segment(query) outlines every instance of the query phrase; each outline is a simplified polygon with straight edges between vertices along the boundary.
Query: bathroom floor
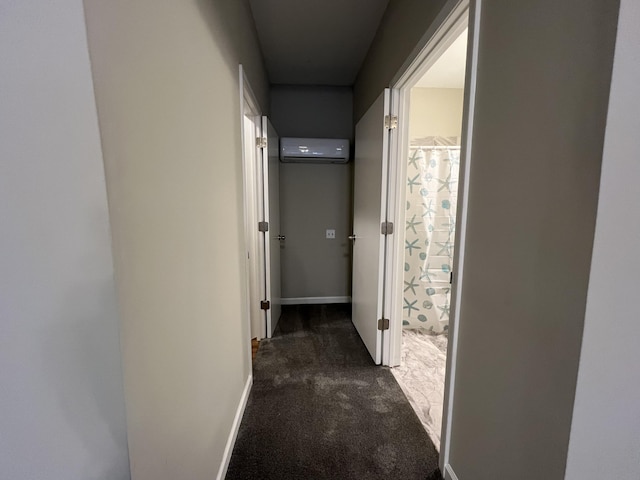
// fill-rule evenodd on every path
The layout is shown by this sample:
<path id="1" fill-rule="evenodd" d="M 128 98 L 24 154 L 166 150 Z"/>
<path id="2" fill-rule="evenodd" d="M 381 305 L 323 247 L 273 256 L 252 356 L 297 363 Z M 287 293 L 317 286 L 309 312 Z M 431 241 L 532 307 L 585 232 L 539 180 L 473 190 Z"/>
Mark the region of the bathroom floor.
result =
<path id="1" fill-rule="evenodd" d="M 437 449 L 440 450 L 440 438 L 442 419 L 446 362 L 446 354 L 448 339 L 447 334 L 433 334 L 424 330 L 416 329 L 403 329 L 402 343 L 401 366 L 390 369 Z"/>

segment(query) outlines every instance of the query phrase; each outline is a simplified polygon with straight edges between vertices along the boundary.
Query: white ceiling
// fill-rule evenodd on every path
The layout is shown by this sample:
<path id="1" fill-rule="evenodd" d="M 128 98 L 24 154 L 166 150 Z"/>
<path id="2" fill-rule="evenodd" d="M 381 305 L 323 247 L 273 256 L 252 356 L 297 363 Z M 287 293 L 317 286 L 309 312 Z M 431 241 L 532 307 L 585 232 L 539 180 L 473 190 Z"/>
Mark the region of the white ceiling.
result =
<path id="1" fill-rule="evenodd" d="M 461 34 L 441 56 L 436 61 L 416 85 L 416 87 L 435 88 L 464 88 L 467 42 L 467 30 L 465 29 Z"/>
<path id="2" fill-rule="evenodd" d="M 389 0 L 249 0 L 253 14 L 270 81 L 274 84 L 332 85 L 349 86 L 353 84 L 375 34 Z"/>

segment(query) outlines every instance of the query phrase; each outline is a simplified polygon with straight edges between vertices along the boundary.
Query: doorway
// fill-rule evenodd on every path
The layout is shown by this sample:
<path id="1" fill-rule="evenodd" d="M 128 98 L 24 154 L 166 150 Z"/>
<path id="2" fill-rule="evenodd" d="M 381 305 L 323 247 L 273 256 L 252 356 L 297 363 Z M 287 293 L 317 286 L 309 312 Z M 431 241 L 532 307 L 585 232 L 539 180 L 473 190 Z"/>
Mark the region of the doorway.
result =
<path id="1" fill-rule="evenodd" d="M 462 291 L 468 194 L 467 180 L 470 171 L 480 13 L 481 1 L 463 1 L 451 3 L 418 55 L 393 81 L 394 102 L 399 125 L 396 144 L 391 146 L 391 187 L 395 201 L 389 216 L 399 225 L 389 255 L 391 286 L 386 292 L 391 317 L 388 347 L 389 365 L 440 453 L 440 466 L 445 478 L 455 478 L 449 468 L 449 444 L 456 369 L 458 309 L 457 301 Z M 411 376 L 428 371 L 433 374 L 411 381 Z"/>
<path id="2" fill-rule="evenodd" d="M 401 71 L 356 126 L 355 199 L 359 194 L 359 177 L 369 175 L 371 167 L 382 173 L 366 186 L 383 194 L 369 199 L 367 208 L 376 210 L 364 224 L 378 228 L 362 238 L 357 218 L 368 212 L 354 204 L 354 255 L 353 320 L 374 361 L 391 367 L 434 443 L 441 450 L 440 467 L 446 473 L 448 461 L 448 442 L 455 370 L 457 310 L 454 305 L 461 292 L 464 255 L 464 234 L 468 193 L 464 179 L 468 177 L 472 124 L 478 37 L 479 1 L 449 2 L 424 39 L 419 53 L 405 63 Z M 358 296 L 355 271 L 361 269 L 356 264 L 358 246 L 362 248 L 377 248 L 379 260 L 365 265 L 369 287 Z M 357 301 L 368 302 L 367 298 L 377 300 L 375 312 L 359 317 Z M 427 378 L 415 375 L 426 371 L 432 372 Z M 358 160 L 365 170 L 359 171 Z"/>
<path id="3" fill-rule="evenodd" d="M 281 313 L 280 284 L 280 252 L 281 242 L 286 238 L 280 233 L 279 208 L 279 138 L 269 119 L 263 116 L 241 65 L 239 69 L 243 163 L 245 222 L 245 228 L 247 308 L 252 351 L 254 357 L 260 340 L 266 337 L 271 338 L 276 328 Z"/>
<path id="4" fill-rule="evenodd" d="M 401 329 L 400 363 L 392 371 L 437 449 L 440 447 L 448 338 L 451 304 L 451 282 L 453 273 L 459 177 L 461 133 L 463 117 L 464 83 L 468 32 L 466 27 L 437 58 L 425 73 L 409 91 L 408 154 L 402 160 L 406 169 L 404 188 L 402 192 L 404 208 L 404 231 L 397 234 L 404 236 L 402 310 L 402 323 L 393 326 Z"/>

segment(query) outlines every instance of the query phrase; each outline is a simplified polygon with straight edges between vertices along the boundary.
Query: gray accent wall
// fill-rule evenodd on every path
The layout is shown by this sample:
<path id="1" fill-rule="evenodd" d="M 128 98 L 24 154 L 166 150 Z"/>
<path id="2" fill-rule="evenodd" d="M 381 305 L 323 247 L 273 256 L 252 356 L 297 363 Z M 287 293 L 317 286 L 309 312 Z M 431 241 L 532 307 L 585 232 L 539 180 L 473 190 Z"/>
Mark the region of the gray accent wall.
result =
<path id="1" fill-rule="evenodd" d="M 281 244 L 282 298 L 350 296 L 351 274 L 351 245 L 347 238 L 350 234 L 352 211 L 352 162 L 343 165 L 333 164 L 280 164 L 280 193 L 281 233 L 287 237 Z M 273 85 L 271 92 L 271 121 L 281 137 L 293 137 L 346 138 L 350 140 L 353 153 L 353 100 L 352 89 L 348 87 L 310 87 Z M 326 239 L 326 229 L 336 229 L 336 239 Z"/>
<path id="2" fill-rule="evenodd" d="M 4 480 L 46 479 L 51 480 L 126 480 L 130 479 L 119 335 L 119 324 L 105 180 L 82 0 L 56 0 L 49 2 L 1 2 L 0 27 L 0 249 L 0 477 Z"/>
<path id="3" fill-rule="evenodd" d="M 564 478 L 569 443 L 576 386 L 586 308 L 618 9 L 618 2 L 605 0 L 517 2 L 505 1 L 483 1 L 479 53 L 477 97 L 471 171 L 463 291 L 459 301 L 460 323 L 451 438 L 450 462 L 459 480 Z M 437 13 L 423 16 L 422 7 L 409 2 L 391 2 L 354 88 L 356 120 L 368 109 L 408 56 Z M 401 9 L 403 17 L 425 18 L 426 24 L 408 21 L 418 31 L 407 41 L 389 33 L 402 31 L 402 22 L 392 21 L 392 8 Z M 575 455 L 582 455 L 591 445 L 575 440 Z M 581 415 L 596 411 L 592 404 L 582 406 Z M 585 373 L 585 392 L 591 387 L 591 373 Z M 575 429 L 576 434 L 587 435 L 586 430 Z M 615 381 L 623 385 L 624 374 Z M 615 431 L 609 437 L 615 446 Z M 623 359 L 611 364 L 620 367 Z M 575 464 L 571 473 L 580 471 Z"/>
<path id="4" fill-rule="evenodd" d="M 88 33 L 105 162 L 118 292 L 121 306 L 123 364 L 132 478 L 139 480 L 211 479 L 219 475 L 226 444 L 251 371 L 244 228 L 242 152 L 238 63 L 244 64 L 250 82 L 266 114 L 268 86 L 248 2 L 240 1 L 86 0 Z"/>
<path id="5" fill-rule="evenodd" d="M 354 87 L 354 116 L 355 124 L 362 117 L 384 89 L 390 86 L 390 82 L 417 45 L 446 2 L 446 0 L 390 0 L 379 27 L 359 72 Z"/>
<path id="6" fill-rule="evenodd" d="M 544 0 L 535 2 L 485 1 L 482 6 L 476 99 L 471 164 L 464 275 L 458 330 L 459 337 L 451 434 L 450 464 L 460 480 L 526 479 L 564 479 L 587 297 L 618 8 L 618 2 L 606 0 Z"/>

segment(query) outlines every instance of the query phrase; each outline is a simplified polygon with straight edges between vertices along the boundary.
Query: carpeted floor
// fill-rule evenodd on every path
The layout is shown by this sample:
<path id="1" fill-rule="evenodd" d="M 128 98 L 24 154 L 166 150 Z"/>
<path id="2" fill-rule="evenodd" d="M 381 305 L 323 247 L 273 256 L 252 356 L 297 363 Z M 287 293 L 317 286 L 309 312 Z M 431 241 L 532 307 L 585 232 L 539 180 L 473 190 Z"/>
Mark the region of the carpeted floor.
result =
<path id="1" fill-rule="evenodd" d="M 285 479 L 436 480 L 441 478 L 437 469 L 438 453 L 388 368 L 375 366 L 350 321 L 350 305 L 302 305 L 283 307 L 283 313 L 274 339 L 262 341 L 256 357 L 253 387 L 237 438 L 226 479 Z"/>

